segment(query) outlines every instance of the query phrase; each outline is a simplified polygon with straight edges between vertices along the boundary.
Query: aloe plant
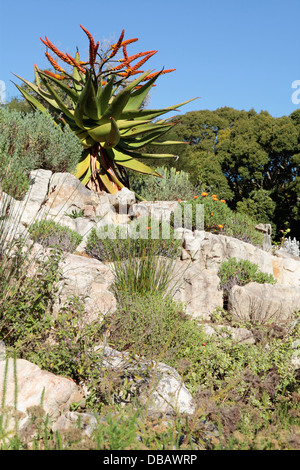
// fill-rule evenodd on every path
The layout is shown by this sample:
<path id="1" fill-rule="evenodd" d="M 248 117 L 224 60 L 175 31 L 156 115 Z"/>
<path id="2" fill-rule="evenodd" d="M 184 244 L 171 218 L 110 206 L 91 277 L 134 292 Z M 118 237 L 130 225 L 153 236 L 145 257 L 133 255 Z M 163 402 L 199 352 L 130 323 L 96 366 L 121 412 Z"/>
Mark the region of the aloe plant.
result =
<path id="1" fill-rule="evenodd" d="M 143 108 L 143 102 L 159 76 L 176 69 L 162 70 L 156 73 L 150 70 L 144 71 L 139 69 L 158 51 L 148 51 L 129 56 L 126 47 L 138 38 L 124 40 L 124 29 L 117 43 L 111 46 L 107 52 L 98 52 L 99 45 L 87 29 L 80 25 L 89 40 L 89 62 L 81 62 L 78 49 L 74 57 L 63 53 L 54 46 L 47 37 L 41 40 L 47 47 L 45 54 L 55 71 L 41 70 L 34 64 L 35 84 L 15 75 L 27 85 L 28 91 L 16 86 L 36 111 L 47 112 L 46 108 L 42 103 L 44 99 L 52 111 L 56 112 L 61 123 L 70 127 L 80 140 L 84 148 L 81 159 L 78 163 L 75 174 L 85 186 L 97 192 L 104 191 L 115 193 L 125 186 L 130 187 L 126 168 L 150 175 L 161 176 L 140 160 L 152 158 L 171 158 L 174 154 L 144 153 L 142 147 L 150 145 L 156 148 L 160 145 L 176 144 L 184 142 L 162 141 L 161 137 L 175 124 L 170 119 L 153 120 L 193 100 L 190 100 L 168 108 L 152 110 Z M 70 107 L 61 98 L 58 89 L 70 98 Z M 58 64 L 58 58 L 72 68 L 68 72 Z M 123 51 L 123 58 L 115 59 L 117 53 Z M 57 56 L 56 60 L 50 55 L 49 50 Z M 134 80 L 129 80 L 133 75 L 139 75 Z"/>

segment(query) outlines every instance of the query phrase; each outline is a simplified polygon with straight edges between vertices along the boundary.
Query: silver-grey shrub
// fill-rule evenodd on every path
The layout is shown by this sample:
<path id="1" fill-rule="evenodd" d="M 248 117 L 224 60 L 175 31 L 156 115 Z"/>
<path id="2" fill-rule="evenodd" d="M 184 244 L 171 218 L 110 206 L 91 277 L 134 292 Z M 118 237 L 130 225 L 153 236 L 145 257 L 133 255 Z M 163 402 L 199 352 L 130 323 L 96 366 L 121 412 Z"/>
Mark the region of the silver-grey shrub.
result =
<path id="1" fill-rule="evenodd" d="M 72 172 L 76 167 L 77 162 L 79 161 L 83 150 L 81 143 L 68 127 L 64 128 L 59 125 L 55 124 L 50 116 L 39 112 L 24 114 L 17 111 L 0 108 L 0 170 L 2 175 L 6 175 L 1 182 L 4 191 L 13 196 L 16 196 L 16 186 L 23 189 L 22 193 L 26 191 L 28 182 L 28 178 L 29 172 L 35 169 L 46 169 L 55 172 Z"/>

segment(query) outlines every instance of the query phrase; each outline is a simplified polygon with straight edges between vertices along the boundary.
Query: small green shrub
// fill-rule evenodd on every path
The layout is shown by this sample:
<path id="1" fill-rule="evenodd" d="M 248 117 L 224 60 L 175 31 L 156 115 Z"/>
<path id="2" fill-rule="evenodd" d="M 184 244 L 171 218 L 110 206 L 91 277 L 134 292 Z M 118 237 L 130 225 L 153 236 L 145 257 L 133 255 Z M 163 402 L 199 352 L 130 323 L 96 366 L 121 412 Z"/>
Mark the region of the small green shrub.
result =
<path id="1" fill-rule="evenodd" d="M 82 240 L 82 236 L 73 230 L 67 227 L 62 226 L 52 220 L 41 220 L 33 223 L 28 229 L 31 236 L 34 242 L 38 242 L 45 247 L 57 247 L 65 251 L 69 252 L 73 252 Z"/>
<path id="2" fill-rule="evenodd" d="M 54 124 L 50 116 L 38 112 L 34 113 L 24 114 L 16 111 L 0 108 L 0 168 L 2 176 L 6 172 L 6 176 L 2 182 L 3 190 L 12 196 L 16 198 L 16 185 L 18 188 L 17 194 L 19 198 L 23 197 L 28 187 L 28 180 L 29 172 L 35 169 L 46 169 L 55 172 L 72 172 L 75 168 L 82 155 L 82 147 L 80 142 L 68 127 L 63 128 Z M 20 194 L 21 187 L 24 190 Z"/>
<path id="3" fill-rule="evenodd" d="M 141 196 L 143 198 L 150 201 L 173 201 L 190 199 L 200 190 L 191 183 L 189 174 L 181 170 L 179 171 L 172 167 L 171 168 L 163 167 L 159 167 L 155 169 L 163 178 L 150 176 L 144 177 L 143 175 L 136 177 L 132 180 L 131 189 Z"/>
<path id="4" fill-rule="evenodd" d="M 231 258 L 227 261 L 224 261 L 221 265 L 219 270 L 218 275 L 220 279 L 220 286 L 227 294 L 231 289 L 235 285 L 243 286 L 250 282 L 264 283 L 275 284 L 276 281 L 273 275 L 261 272 L 258 269 L 258 265 L 254 264 L 247 260 L 241 260 L 237 261 L 236 258 Z"/>
<path id="5" fill-rule="evenodd" d="M 101 261 L 105 261 L 109 262 L 134 257 L 140 257 L 145 255 L 147 251 L 153 256 L 164 256 L 172 258 L 178 254 L 181 242 L 174 237 L 174 230 L 170 226 L 170 232 L 166 232 L 166 237 L 169 233 L 171 238 L 163 238 L 165 228 L 169 230 L 169 226 L 159 221 L 159 226 L 153 227 L 151 220 L 144 220 L 140 222 L 130 224 L 128 228 L 126 227 L 110 225 L 104 226 L 101 231 L 92 229 L 87 239 L 86 252 L 91 256 Z M 158 238 L 151 238 L 155 236 L 152 235 L 157 228 Z"/>
<path id="6" fill-rule="evenodd" d="M 190 229 L 195 230 L 200 221 L 197 219 L 199 213 L 197 209 L 198 205 L 200 204 L 204 206 L 204 231 L 230 236 L 245 242 L 262 247 L 264 238 L 262 233 L 258 232 L 255 228 L 257 223 L 245 214 L 241 214 L 233 211 L 227 206 L 226 201 L 215 198 L 209 195 L 201 196 L 196 195 L 193 199 L 180 203 L 180 211 L 184 214 L 185 208 L 190 206 L 191 218 Z M 174 215 L 172 217 L 170 222 L 176 221 L 176 210 Z"/>
<path id="7" fill-rule="evenodd" d="M 101 236 L 97 234 L 96 230 L 92 230 L 87 241 L 86 252 L 91 256 L 102 261 L 112 263 L 115 276 L 114 287 L 114 291 L 117 299 L 121 292 L 129 292 L 132 294 L 154 292 L 157 290 L 161 292 L 165 290 L 178 273 L 174 273 L 174 262 L 178 255 L 181 241 L 174 238 L 174 233 L 172 229 L 171 234 L 171 238 L 162 239 L 162 232 L 163 225 L 160 221 L 159 232 L 159 238 L 151 238 L 151 233 L 153 226 L 148 226 L 137 221 L 134 232 L 128 231 L 126 227 L 120 227 L 108 226 L 104 227 Z M 103 238 L 104 233 L 108 235 L 108 238 Z"/>

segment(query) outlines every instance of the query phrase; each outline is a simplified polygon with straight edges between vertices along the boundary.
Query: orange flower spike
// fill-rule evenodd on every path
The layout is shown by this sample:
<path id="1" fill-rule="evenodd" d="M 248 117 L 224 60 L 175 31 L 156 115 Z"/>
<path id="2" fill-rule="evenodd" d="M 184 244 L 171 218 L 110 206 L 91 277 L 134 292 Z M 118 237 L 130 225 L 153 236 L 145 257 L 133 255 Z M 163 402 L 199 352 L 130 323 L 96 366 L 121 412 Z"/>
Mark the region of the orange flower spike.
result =
<path id="1" fill-rule="evenodd" d="M 166 74 L 164 73 L 169 73 L 176 70 L 177 69 L 167 69 L 169 70 L 164 70 L 161 72 L 156 72 L 147 76 L 143 81 L 147 81 L 155 77 L 155 76 L 160 74 L 161 75 Z"/>
<path id="2" fill-rule="evenodd" d="M 137 39 L 139 38 L 132 38 L 134 39 L 129 39 L 122 42 L 121 46 L 126 46 L 139 40 Z"/>
<path id="3" fill-rule="evenodd" d="M 45 54 L 47 58 L 51 64 L 54 68 L 56 70 L 63 73 L 65 72 L 63 68 L 58 65 L 56 61 L 52 58 L 48 52 L 45 52 Z"/>
<path id="4" fill-rule="evenodd" d="M 117 43 L 115 45 L 111 46 L 113 50 L 109 57 L 110 58 L 114 57 L 120 48 L 121 47 L 125 32 L 124 28 Z"/>
<path id="5" fill-rule="evenodd" d="M 201 196 L 205 197 L 209 194 L 207 192 L 203 192 L 202 191 Z"/>
<path id="6" fill-rule="evenodd" d="M 225 199 L 221 199 L 220 202 L 225 203 L 226 203 L 226 200 Z"/>
<path id="7" fill-rule="evenodd" d="M 218 224 L 218 228 L 222 229 L 223 227 L 224 229 L 224 226 L 220 224 L 219 226 Z"/>
<path id="8" fill-rule="evenodd" d="M 148 60 L 156 53 L 159 51 L 151 51 L 153 52 L 149 54 L 140 61 L 133 67 L 132 66 L 132 71 L 135 71 L 136 70 L 141 66 Z"/>
<path id="9" fill-rule="evenodd" d="M 79 70 L 83 73 L 85 73 L 85 71 L 75 59 L 67 53 L 66 55 L 69 60 L 71 61 L 71 65 L 75 65 L 78 69 Z"/>
<path id="10" fill-rule="evenodd" d="M 197 195 L 192 198 L 196 199 L 198 198 L 198 197 Z"/>
<path id="11" fill-rule="evenodd" d="M 62 60 L 70 65 L 72 65 L 72 64 L 69 58 L 59 50 L 51 43 L 47 37 L 45 37 L 46 41 L 46 43 L 47 47 L 48 47 Z M 45 41 L 41 41 L 45 43 Z"/>
<path id="12" fill-rule="evenodd" d="M 44 73 L 52 77 L 57 79 L 58 80 L 62 80 L 66 78 L 66 76 L 64 75 L 55 74 L 47 70 L 44 70 Z"/>
<path id="13" fill-rule="evenodd" d="M 212 197 L 213 198 L 217 198 L 217 195 L 213 194 Z"/>

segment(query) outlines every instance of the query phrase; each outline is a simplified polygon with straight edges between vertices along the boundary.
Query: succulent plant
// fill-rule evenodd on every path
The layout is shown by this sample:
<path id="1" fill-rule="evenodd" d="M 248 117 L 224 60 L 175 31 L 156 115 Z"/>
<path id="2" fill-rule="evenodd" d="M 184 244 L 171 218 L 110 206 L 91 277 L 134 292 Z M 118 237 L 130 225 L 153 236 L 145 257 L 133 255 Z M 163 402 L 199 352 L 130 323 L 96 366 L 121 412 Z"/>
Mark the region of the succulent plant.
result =
<path id="1" fill-rule="evenodd" d="M 55 72 L 40 69 L 34 64 L 35 84 L 15 75 L 27 85 L 26 89 L 16 86 L 36 111 L 47 112 L 47 108 L 41 103 L 46 102 L 51 111 L 56 112 L 59 120 L 63 125 L 68 125 L 80 140 L 84 148 L 81 159 L 78 163 L 75 175 L 86 186 L 96 192 L 105 191 L 115 193 L 125 186 L 129 187 L 127 169 L 158 176 L 159 174 L 141 161 L 151 158 L 171 158 L 174 154 L 144 153 L 143 147 L 151 145 L 154 149 L 161 145 L 184 143 L 171 141 L 161 142 L 161 138 L 175 123 L 170 119 L 156 119 L 164 114 L 174 110 L 192 100 L 162 109 L 151 110 L 143 107 L 144 101 L 159 76 L 176 69 L 162 70 L 156 73 L 150 70 L 144 71 L 139 69 L 158 51 L 148 51 L 129 56 L 127 52 L 127 46 L 137 41 L 137 38 L 124 40 L 124 29 L 117 43 L 111 46 L 107 52 L 98 52 L 99 45 L 87 29 L 80 25 L 89 40 L 89 62 L 81 62 L 78 49 L 74 57 L 63 53 L 54 46 L 47 37 L 41 40 L 47 47 L 45 54 Z M 69 72 L 59 65 L 58 59 L 72 67 Z M 63 92 L 69 98 L 70 106 L 61 97 Z M 119 51 L 123 53 L 123 57 L 118 60 L 114 59 Z M 57 60 L 50 55 L 49 50 L 57 56 Z M 133 75 L 139 75 L 134 80 L 129 80 Z"/>

